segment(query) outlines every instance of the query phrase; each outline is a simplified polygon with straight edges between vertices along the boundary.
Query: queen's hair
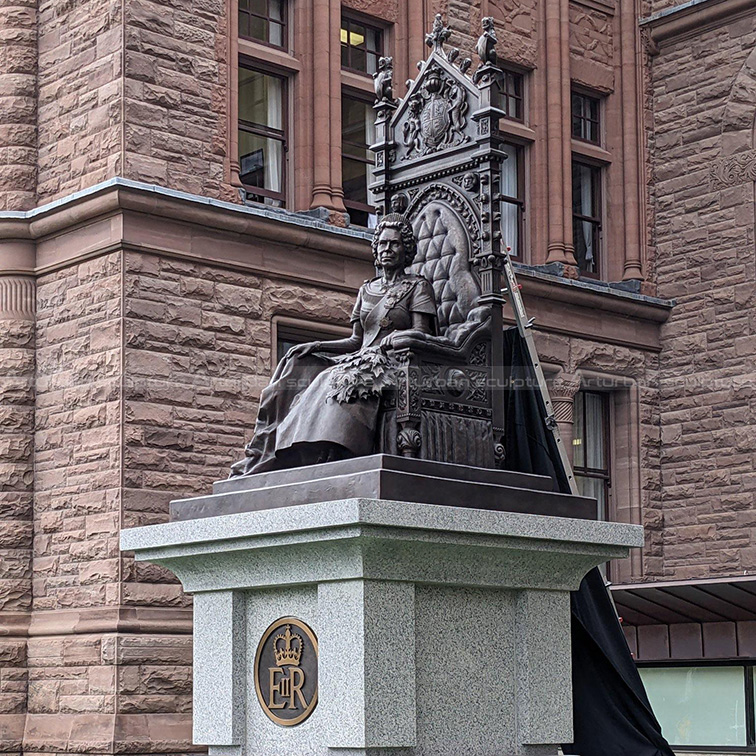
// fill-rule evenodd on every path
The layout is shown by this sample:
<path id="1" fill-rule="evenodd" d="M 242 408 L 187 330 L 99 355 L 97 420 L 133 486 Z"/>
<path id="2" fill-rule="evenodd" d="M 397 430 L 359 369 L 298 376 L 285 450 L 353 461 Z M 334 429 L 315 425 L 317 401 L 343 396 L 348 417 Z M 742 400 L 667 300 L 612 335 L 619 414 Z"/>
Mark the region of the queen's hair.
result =
<path id="1" fill-rule="evenodd" d="M 404 248 L 405 260 L 405 267 L 410 266 L 414 260 L 417 253 L 417 243 L 411 225 L 405 216 L 397 213 L 391 213 L 384 216 L 378 224 L 374 232 L 372 243 L 373 256 L 377 264 L 377 245 L 382 231 L 386 229 L 395 229 L 399 230 L 402 243 Z"/>

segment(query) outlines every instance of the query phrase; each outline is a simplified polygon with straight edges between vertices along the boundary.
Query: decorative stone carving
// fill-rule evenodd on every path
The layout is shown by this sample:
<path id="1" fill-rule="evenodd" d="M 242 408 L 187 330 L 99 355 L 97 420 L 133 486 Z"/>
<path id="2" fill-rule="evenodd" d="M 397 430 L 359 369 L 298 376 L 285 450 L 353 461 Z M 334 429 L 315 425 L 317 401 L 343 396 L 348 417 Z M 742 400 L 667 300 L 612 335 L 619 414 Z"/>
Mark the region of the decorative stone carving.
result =
<path id="1" fill-rule="evenodd" d="M 477 174 L 472 171 L 469 171 L 461 175 L 452 177 L 452 182 L 459 186 L 469 194 L 473 194 L 477 193 L 479 186 L 479 178 Z"/>
<path id="2" fill-rule="evenodd" d="M 443 19 L 441 14 L 436 14 L 431 32 L 426 35 L 426 45 L 438 51 L 443 51 L 443 44 L 448 40 L 451 35 L 451 29 L 443 23 Z"/>
<path id="3" fill-rule="evenodd" d="M 481 65 L 497 65 L 497 55 L 495 47 L 498 41 L 495 33 L 493 17 L 484 17 L 481 21 L 483 32 L 479 38 L 476 47 L 476 51 L 481 62 Z"/>
<path id="4" fill-rule="evenodd" d="M 712 189 L 721 189 L 756 181 L 756 149 L 717 160 L 711 164 L 709 172 L 709 184 Z"/>
<path id="5" fill-rule="evenodd" d="M 395 103 L 393 92 L 393 57 L 380 57 L 378 63 L 378 70 L 373 74 L 375 95 L 376 94 L 376 103 Z"/>
<path id="6" fill-rule="evenodd" d="M 444 147 L 461 144 L 470 138 L 463 133 L 467 125 L 466 114 L 468 110 L 467 93 L 463 86 L 449 78 L 439 66 L 432 66 L 426 75 L 418 92 L 409 99 L 409 117 L 403 128 L 403 142 L 407 149 L 404 159 L 418 155 L 423 156 L 434 152 Z"/>

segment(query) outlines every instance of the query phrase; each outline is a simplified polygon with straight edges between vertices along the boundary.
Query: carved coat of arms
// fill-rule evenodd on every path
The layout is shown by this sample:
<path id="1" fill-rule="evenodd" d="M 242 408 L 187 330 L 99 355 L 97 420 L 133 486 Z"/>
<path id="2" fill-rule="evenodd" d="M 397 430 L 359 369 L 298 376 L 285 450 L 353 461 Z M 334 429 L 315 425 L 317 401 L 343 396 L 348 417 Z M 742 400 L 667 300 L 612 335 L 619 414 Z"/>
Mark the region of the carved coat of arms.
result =
<path id="1" fill-rule="evenodd" d="M 420 89 L 409 101 L 408 118 L 403 127 L 403 140 L 407 149 L 406 158 L 411 157 L 416 154 L 423 155 L 433 152 L 442 147 L 459 144 L 468 139 L 463 132 L 466 126 L 467 94 L 463 86 L 447 77 L 440 69 L 434 68 L 428 72 Z"/>

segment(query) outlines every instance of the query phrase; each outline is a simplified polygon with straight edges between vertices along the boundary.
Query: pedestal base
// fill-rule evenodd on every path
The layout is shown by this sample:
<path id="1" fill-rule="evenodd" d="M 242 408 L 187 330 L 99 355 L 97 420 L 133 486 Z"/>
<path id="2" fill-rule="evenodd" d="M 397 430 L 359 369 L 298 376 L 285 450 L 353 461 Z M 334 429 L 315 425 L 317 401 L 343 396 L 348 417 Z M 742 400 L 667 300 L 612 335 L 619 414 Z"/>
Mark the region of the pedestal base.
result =
<path id="1" fill-rule="evenodd" d="M 136 552 L 137 559 L 160 563 L 172 570 L 195 599 L 194 738 L 218 756 L 506 756 L 544 756 L 556 754 L 556 744 L 572 740 L 569 595 L 589 569 L 642 543 L 642 529 L 636 526 L 374 499 L 348 499 L 177 522 L 122 532 L 122 548 Z M 319 647 L 319 703 L 310 717 L 295 727 L 281 727 L 267 718 L 254 691 L 253 668 L 257 646 L 270 624 L 281 617 L 297 617 L 316 631 Z"/>

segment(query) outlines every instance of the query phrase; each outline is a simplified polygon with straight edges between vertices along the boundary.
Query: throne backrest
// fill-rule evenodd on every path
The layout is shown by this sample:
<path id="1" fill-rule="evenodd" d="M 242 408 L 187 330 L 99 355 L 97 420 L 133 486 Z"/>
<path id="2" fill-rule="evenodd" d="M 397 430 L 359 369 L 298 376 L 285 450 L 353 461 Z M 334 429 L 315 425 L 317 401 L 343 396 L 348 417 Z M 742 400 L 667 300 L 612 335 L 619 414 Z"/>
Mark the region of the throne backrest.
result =
<path id="1" fill-rule="evenodd" d="M 436 300 L 439 334 L 454 340 L 455 333 L 463 326 L 481 293 L 479 282 L 470 265 L 470 238 L 464 221 L 452 206 L 442 201 L 432 200 L 420 209 L 411 221 L 418 243 L 417 255 L 410 269 L 413 273 L 424 276 L 432 284 Z"/>

